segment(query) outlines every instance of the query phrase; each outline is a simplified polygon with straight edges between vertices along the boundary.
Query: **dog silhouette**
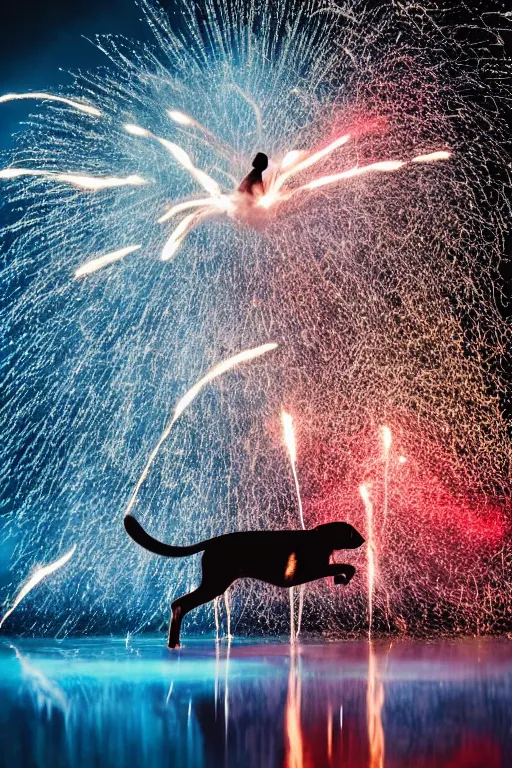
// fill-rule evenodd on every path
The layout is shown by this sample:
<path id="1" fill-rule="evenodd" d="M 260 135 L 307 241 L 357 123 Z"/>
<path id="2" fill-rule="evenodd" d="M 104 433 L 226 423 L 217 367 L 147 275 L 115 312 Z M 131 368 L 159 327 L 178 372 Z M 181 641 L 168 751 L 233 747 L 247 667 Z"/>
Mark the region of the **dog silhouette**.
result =
<path id="1" fill-rule="evenodd" d="M 188 546 L 174 546 L 159 541 L 150 536 L 132 515 L 127 515 L 124 520 L 125 529 L 131 538 L 142 547 L 156 554 L 168 557 L 183 557 L 202 552 L 202 581 L 197 589 L 175 600 L 171 606 L 172 612 L 168 640 L 168 648 L 179 648 L 181 621 L 189 611 L 222 595 L 234 581 L 240 578 L 252 578 L 280 587 L 292 587 L 330 576 L 334 577 L 334 584 L 348 584 L 355 572 L 353 565 L 329 563 L 334 550 L 359 548 L 365 541 L 354 527 L 345 522 L 330 522 L 309 530 L 251 531 L 226 534 Z"/>

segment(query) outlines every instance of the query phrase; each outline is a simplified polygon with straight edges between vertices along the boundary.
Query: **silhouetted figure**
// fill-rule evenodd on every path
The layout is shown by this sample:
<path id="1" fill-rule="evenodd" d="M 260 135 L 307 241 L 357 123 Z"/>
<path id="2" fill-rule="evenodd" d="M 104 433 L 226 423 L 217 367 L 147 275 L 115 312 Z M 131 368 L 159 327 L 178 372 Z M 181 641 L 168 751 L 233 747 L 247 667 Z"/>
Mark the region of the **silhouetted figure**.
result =
<path id="1" fill-rule="evenodd" d="M 258 152 L 252 163 L 253 169 L 242 181 L 238 188 L 239 192 L 248 194 L 252 196 L 258 196 L 264 193 L 262 173 L 268 168 L 268 158 L 266 154 Z"/>
<path id="2" fill-rule="evenodd" d="M 359 548 L 364 542 L 363 537 L 349 524 L 341 522 L 324 524 L 310 530 L 236 532 L 220 536 L 189 546 L 174 546 L 163 543 L 148 535 L 134 517 L 128 515 L 124 520 L 125 529 L 132 539 L 142 547 L 156 554 L 168 557 L 182 557 L 202 552 L 202 582 L 196 590 L 179 598 L 172 603 L 172 614 L 167 645 L 171 648 L 179 647 L 180 629 L 183 616 L 193 609 L 223 594 L 236 579 L 243 578 L 253 578 L 280 587 L 290 587 L 313 581 L 324 577 L 333 576 L 335 584 L 347 584 L 355 573 L 353 565 L 329 563 L 333 550 Z"/>

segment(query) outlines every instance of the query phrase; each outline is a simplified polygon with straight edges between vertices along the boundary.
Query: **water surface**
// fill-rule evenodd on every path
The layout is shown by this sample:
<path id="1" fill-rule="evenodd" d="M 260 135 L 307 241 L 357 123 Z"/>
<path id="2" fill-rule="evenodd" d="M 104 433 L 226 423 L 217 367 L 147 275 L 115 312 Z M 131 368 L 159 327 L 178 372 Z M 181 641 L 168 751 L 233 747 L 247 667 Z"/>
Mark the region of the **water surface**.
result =
<path id="1" fill-rule="evenodd" d="M 142 766 L 250 768 L 286 767 L 405 768 L 505 768 L 512 765 L 512 641 L 505 639 L 476 639 L 423 643 L 406 641 L 369 643 L 361 641 L 305 643 L 292 650 L 285 641 L 260 642 L 235 640 L 231 645 L 187 638 L 184 650 L 167 652 L 164 635 L 157 637 L 68 639 L 61 641 L 3 639 L 0 645 L 0 724 L 2 739 L 0 766 L 50 768 Z"/>

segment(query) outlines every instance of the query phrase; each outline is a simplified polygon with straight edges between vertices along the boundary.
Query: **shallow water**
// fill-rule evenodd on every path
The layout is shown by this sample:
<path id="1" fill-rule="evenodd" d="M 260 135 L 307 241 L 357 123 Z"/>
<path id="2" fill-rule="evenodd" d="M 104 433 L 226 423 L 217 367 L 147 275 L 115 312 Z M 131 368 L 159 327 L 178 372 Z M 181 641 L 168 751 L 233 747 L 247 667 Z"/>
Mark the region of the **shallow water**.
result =
<path id="1" fill-rule="evenodd" d="M 213 640 L 187 640 L 184 650 L 167 652 L 164 635 L 157 637 L 71 639 L 60 641 L 3 639 L 0 645 L 0 726 L 2 737 L 0 765 L 45 768 L 96 766 L 242 767 L 247 768 L 282 766 L 288 768 L 342 766 L 346 768 L 503 768 L 512 765 L 512 641 L 505 639 L 476 639 L 427 643 L 398 641 L 369 644 L 361 641 L 301 644 L 294 652 L 287 643 L 234 641 L 229 648 L 225 642 L 216 646 Z"/>

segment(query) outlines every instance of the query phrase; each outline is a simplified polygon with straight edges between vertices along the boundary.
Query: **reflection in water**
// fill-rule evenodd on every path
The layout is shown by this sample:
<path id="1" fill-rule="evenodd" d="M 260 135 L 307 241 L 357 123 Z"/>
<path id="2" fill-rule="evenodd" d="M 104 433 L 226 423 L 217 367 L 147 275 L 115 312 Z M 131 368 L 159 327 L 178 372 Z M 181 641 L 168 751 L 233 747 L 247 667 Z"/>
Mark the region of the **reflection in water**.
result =
<path id="1" fill-rule="evenodd" d="M 288 680 L 288 691 L 285 710 L 285 727 L 286 747 L 285 768 L 300 768 L 304 765 L 303 758 L 303 740 L 301 722 L 301 690 L 300 657 L 294 644 L 290 646 L 290 668 Z"/>
<path id="2" fill-rule="evenodd" d="M 51 716 L 52 709 L 56 708 L 66 715 L 70 707 L 66 696 L 59 686 L 49 680 L 39 669 L 29 662 L 29 660 L 22 655 L 16 646 L 11 645 L 21 666 L 23 676 L 35 698 L 37 708 L 40 713 L 45 710 L 47 716 Z"/>
<path id="3" fill-rule="evenodd" d="M 229 661 L 231 646 L 231 637 L 228 633 L 228 643 L 226 652 L 225 663 L 224 692 L 224 711 L 225 733 L 225 739 L 226 751 L 228 744 L 229 711 Z"/>
<path id="4" fill-rule="evenodd" d="M 368 664 L 367 703 L 367 720 L 369 751 L 369 768 L 383 768 L 384 764 L 385 739 L 382 721 L 382 710 L 384 703 L 384 686 L 378 670 L 373 641 L 370 640 L 368 646 L 369 653 Z"/>
<path id="5" fill-rule="evenodd" d="M 0 731 L 10 737 L 2 740 L 0 767 L 75 768 L 132 765 L 147 768 L 217 768 L 379 768 L 506 768 L 511 751 L 510 704 L 512 693 L 512 646 L 508 640 L 473 640 L 432 644 L 397 642 L 391 648 L 376 641 L 370 646 L 364 642 L 301 644 L 251 644 L 238 640 L 231 644 L 188 640 L 183 651 L 168 653 L 161 638 L 131 637 L 128 648 L 125 638 L 57 641 L 19 641 L 15 650 L 8 642 L 0 643 Z"/>

